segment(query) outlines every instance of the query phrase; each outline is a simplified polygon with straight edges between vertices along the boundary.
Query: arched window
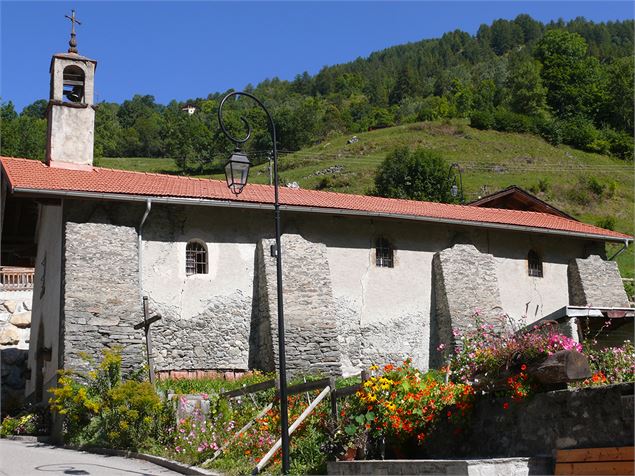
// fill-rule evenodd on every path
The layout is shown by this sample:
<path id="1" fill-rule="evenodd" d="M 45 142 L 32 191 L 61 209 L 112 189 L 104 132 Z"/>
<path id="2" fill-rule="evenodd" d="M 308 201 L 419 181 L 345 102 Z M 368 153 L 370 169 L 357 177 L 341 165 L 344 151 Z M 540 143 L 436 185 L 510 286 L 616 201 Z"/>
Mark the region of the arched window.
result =
<path id="1" fill-rule="evenodd" d="M 394 267 L 394 249 L 392 245 L 389 241 L 382 237 L 381 237 L 376 240 L 375 244 L 376 254 L 376 267 L 387 267 L 391 268 Z"/>
<path id="2" fill-rule="evenodd" d="M 543 271 L 542 260 L 540 256 L 534 250 L 530 250 L 527 256 L 528 268 L 528 275 L 534 277 L 543 277 Z"/>
<path id="3" fill-rule="evenodd" d="M 84 94 L 85 78 L 84 71 L 79 67 L 75 65 L 71 65 L 64 68 L 63 75 L 63 95 L 68 102 L 80 103 L 84 102 Z"/>
<path id="4" fill-rule="evenodd" d="M 187 243 L 186 250 L 186 275 L 188 276 L 196 274 L 208 274 L 207 248 L 201 241 L 194 240 Z"/>

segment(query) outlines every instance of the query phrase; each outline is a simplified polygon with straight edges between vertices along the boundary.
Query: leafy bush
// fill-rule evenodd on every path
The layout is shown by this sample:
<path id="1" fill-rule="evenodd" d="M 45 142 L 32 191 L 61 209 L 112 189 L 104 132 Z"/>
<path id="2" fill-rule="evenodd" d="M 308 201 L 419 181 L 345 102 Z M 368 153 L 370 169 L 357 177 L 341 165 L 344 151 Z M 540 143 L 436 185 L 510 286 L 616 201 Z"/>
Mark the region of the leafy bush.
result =
<path id="1" fill-rule="evenodd" d="M 109 447 L 135 450 L 153 445 L 165 435 L 171 419 L 171 407 L 163 403 L 150 383 L 133 380 L 121 381 L 121 359 L 120 350 L 104 350 L 102 361 L 97 368 L 86 375 L 67 371 L 60 371 L 59 386 L 50 391 L 53 395 L 49 401 L 53 411 L 65 416 L 65 437 L 71 442 L 83 445 L 104 445 Z"/>
<path id="2" fill-rule="evenodd" d="M 598 220 L 596 223 L 597 226 L 608 230 L 614 230 L 616 223 L 616 219 L 612 216 L 605 216 Z"/>
<path id="3" fill-rule="evenodd" d="M 576 116 L 559 122 L 560 124 L 562 132 L 562 142 L 582 150 L 595 151 L 592 145 L 601 139 L 601 135 L 590 120 L 581 116 Z"/>
<path id="4" fill-rule="evenodd" d="M 38 427 L 37 422 L 38 416 L 30 413 L 19 417 L 15 417 L 7 416 L 2 422 L 0 426 L 0 439 L 11 435 L 32 435 L 37 433 Z"/>
<path id="5" fill-rule="evenodd" d="M 494 128 L 494 116 L 492 112 L 488 111 L 474 111 L 470 117 L 470 126 L 477 129 L 484 130 L 488 130 Z"/>
<path id="6" fill-rule="evenodd" d="M 605 141 L 608 142 L 610 154 L 623 160 L 632 161 L 634 160 L 634 145 L 633 136 L 625 132 L 619 132 L 609 128 L 605 128 L 602 132 Z"/>
<path id="7" fill-rule="evenodd" d="M 562 125 L 560 121 L 551 118 L 537 117 L 534 120 L 534 126 L 539 135 L 552 145 L 560 145 L 563 141 L 563 136 Z"/>
<path id="8" fill-rule="evenodd" d="M 412 151 L 405 147 L 394 149 L 379 166 L 375 179 L 375 189 L 374 194 L 383 197 L 433 201 L 438 202 L 449 202 L 453 199 L 450 193 L 450 184 L 448 180 L 448 167 L 443 158 L 436 152 L 420 148 Z"/>
<path id="9" fill-rule="evenodd" d="M 528 116 L 516 113 L 503 109 L 499 109 L 494 112 L 493 118 L 494 122 L 493 129 L 504 132 L 515 132 L 519 133 L 534 132 L 534 125 L 532 119 Z"/>

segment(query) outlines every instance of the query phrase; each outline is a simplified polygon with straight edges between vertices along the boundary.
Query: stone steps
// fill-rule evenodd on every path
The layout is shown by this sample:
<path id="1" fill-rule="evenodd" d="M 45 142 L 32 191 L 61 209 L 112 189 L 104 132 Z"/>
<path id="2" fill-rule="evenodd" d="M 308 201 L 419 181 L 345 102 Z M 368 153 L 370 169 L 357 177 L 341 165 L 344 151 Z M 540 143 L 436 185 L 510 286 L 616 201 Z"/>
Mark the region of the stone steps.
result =
<path id="1" fill-rule="evenodd" d="M 511 458 L 470 459 L 420 460 L 368 460 L 328 462 L 327 471 L 329 475 L 451 475 L 484 476 L 521 476 L 553 474 L 553 459 L 549 457 L 515 457 Z"/>

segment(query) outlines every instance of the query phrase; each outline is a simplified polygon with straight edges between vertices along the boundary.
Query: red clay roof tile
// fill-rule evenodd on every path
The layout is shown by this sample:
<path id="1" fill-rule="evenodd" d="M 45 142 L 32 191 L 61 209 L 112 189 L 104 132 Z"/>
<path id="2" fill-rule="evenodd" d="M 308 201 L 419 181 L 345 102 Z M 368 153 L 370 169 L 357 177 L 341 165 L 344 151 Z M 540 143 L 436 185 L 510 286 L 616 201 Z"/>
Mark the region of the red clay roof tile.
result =
<path id="1" fill-rule="evenodd" d="M 16 158 L 0 157 L 0 161 L 12 189 L 20 189 L 58 191 L 70 191 L 162 197 L 175 197 L 238 202 L 272 204 L 274 198 L 273 187 L 264 185 L 248 185 L 239 196 L 233 195 L 223 181 L 161 174 L 136 172 L 95 167 L 91 170 L 74 170 L 50 167 L 39 161 Z M 299 189 L 280 188 L 280 201 L 282 205 L 348 210 L 372 214 L 388 214 L 472 223 L 507 225 L 534 228 L 536 232 L 546 230 L 594 235 L 601 239 L 623 239 L 632 240 L 631 236 L 549 214 L 533 212 L 405 200 Z"/>

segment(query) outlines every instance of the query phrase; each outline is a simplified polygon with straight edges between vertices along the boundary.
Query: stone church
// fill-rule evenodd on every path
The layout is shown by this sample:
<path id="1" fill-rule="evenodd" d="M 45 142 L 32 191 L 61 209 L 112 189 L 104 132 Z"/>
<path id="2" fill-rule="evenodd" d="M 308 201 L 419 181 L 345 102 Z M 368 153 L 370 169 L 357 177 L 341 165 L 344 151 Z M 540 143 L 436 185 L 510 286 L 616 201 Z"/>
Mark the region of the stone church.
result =
<path id="1" fill-rule="evenodd" d="M 56 371 L 61 368 L 86 368 L 82 355 L 97 356 L 103 347 L 122 346 L 125 366 L 130 369 L 146 361 L 144 332 L 133 327 L 144 319 L 144 296 L 151 316 L 162 316 L 150 326 L 156 372 L 242 372 L 252 369 L 274 370 L 277 338 L 275 261 L 270 248 L 274 231 L 272 186 L 248 185 L 240 196 L 234 196 L 222 181 L 108 169 L 93 166 L 95 60 L 70 52 L 52 56 L 46 161 L 1 157 L 2 220 L 18 202 L 38 207 L 34 242 L 36 248 L 27 392 L 36 402 L 47 398 L 47 389 L 56 384 Z M 287 356 L 289 373 L 318 372 L 350 375 L 374 363 L 396 362 L 409 355 L 421 369 L 438 364 L 437 345 L 450 342 L 452 328 L 468 325 L 475 308 L 490 320 L 503 314 L 532 323 L 568 306 L 626 308 L 628 303 L 615 262 L 605 259 L 605 242 L 629 245 L 633 237 L 586 224 L 561 214 L 470 205 L 451 205 L 288 188 L 281 189 L 283 266 Z"/>

